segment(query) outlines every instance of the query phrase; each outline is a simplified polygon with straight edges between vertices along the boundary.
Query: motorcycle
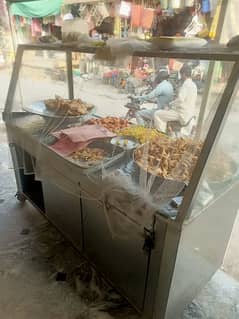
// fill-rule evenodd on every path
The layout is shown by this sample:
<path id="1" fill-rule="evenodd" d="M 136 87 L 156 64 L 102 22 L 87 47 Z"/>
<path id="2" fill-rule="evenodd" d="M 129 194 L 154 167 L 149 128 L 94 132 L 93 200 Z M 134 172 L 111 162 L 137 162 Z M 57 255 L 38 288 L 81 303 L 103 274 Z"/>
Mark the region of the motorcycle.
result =
<path id="1" fill-rule="evenodd" d="M 131 96 L 128 96 L 129 100 L 130 98 L 130 102 L 129 102 L 125 105 L 123 106 L 129 109 L 128 110 L 125 116 L 125 120 L 126 119 L 130 121 L 132 119 L 136 118 L 136 113 L 141 110 L 140 103 L 137 99 Z"/>
<path id="2" fill-rule="evenodd" d="M 141 108 L 141 105 L 144 103 L 139 101 L 139 99 L 131 96 L 127 97 L 131 100 L 125 105 L 124 105 L 128 110 L 125 116 L 125 118 L 129 121 L 133 119 L 136 119 L 136 113 L 140 111 L 145 109 L 147 108 Z M 183 124 L 182 124 L 178 121 L 171 121 L 167 122 L 167 126 L 166 133 L 167 135 L 172 136 L 179 137 L 181 134 L 181 130 L 186 127 L 188 127 L 191 123 L 191 122 L 196 120 L 196 116 L 191 116 L 193 117 L 189 119 L 187 123 Z M 145 126 L 146 127 L 152 128 L 152 123 L 153 123 L 152 119 L 144 118 Z M 192 135 L 193 133 L 193 128 L 191 133 Z"/>
<path id="3" fill-rule="evenodd" d="M 144 103 L 137 98 L 132 96 L 128 96 L 128 98 L 131 100 L 125 105 L 124 105 L 128 110 L 125 116 L 125 120 L 126 119 L 129 121 L 133 119 L 136 119 L 136 113 L 140 111 L 145 109 L 147 108 L 141 108 L 141 105 Z M 151 122 L 149 123 L 153 122 L 148 119 L 143 119 L 146 121 L 144 122 Z"/>

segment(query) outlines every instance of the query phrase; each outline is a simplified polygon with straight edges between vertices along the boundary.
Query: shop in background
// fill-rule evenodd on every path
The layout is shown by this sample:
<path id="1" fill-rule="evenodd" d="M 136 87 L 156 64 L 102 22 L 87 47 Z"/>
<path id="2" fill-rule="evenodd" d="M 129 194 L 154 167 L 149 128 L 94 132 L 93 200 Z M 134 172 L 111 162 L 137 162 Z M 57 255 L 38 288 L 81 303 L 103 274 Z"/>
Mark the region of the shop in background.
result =
<path id="1" fill-rule="evenodd" d="M 4 0 L 0 0 L 0 67 L 3 67 L 13 62 L 14 56 L 13 48 L 11 39 L 11 35 L 9 23 L 9 19 L 7 10 L 6 1 Z"/>
<path id="2" fill-rule="evenodd" d="M 62 24 L 61 9 L 60 11 L 62 0 L 55 0 L 51 1 L 41 0 L 35 0 L 37 1 L 23 2 L 9 2 L 9 12 L 11 16 L 12 24 L 13 28 L 15 32 L 15 40 L 16 44 L 21 43 L 30 43 L 38 41 L 40 37 L 51 36 L 56 38 L 54 39 L 61 39 L 61 28 Z"/>

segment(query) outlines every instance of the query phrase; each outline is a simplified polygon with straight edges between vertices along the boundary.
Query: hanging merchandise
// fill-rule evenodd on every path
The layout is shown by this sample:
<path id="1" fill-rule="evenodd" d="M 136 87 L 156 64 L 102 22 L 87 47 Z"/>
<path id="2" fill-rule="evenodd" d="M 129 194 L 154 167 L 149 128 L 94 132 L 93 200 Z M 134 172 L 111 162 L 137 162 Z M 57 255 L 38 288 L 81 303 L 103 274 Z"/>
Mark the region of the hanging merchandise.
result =
<path id="1" fill-rule="evenodd" d="M 42 31 L 42 27 L 41 22 L 39 19 L 34 18 L 32 19 L 31 30 L 32 36 L 35 37 L 41 35 Z"/>
<path id="2" fill-rule="evenodd" d="M 3 28 L 8 29 L 8 22 L 7 13 L 6 4 L 5 0 L 0 0 L 0 27 L 5 27 Z"/>
<path id="3" fill-rule="evenodd" d="M 59 15 L 55 17 L 55 21 L 54 25 L 60 27 L 64 26 L 63 25 L 63 20 L 61 16 L 62 15 Z"/>
<path id="4" fill-rule="evenodd" d="M 211 10 L 210 4 L 210 0 L 202 0 L 201 11 L 203 13 L 209 13 Z"/>
<path id="5" fill-rule="evenodd" d="M 46 16 L 48 17 L 43 17 L 43 24 L 54 24 L 55 22 L 55 17 L 53 16 Z"/>
<path id="6" fill-rule="evenodd" d="M 12 3 L 10 6 L 10 13 L 13 15 L 17 15 L 25 17 L 39 18 L 48 16 L 59 15 L 61 10 L 62 0 L 37 0 L 35 1 L 29 1 Z"/>
<path id="7" fill-rule="evenodd" d="M 121 20 L 119 16 L 117 16 L 115 17 L 114 26 L 114 34 L 116 37 L 120 37 L 121 35 Z"/>
<path id="8" fill-rule="evenodd" d="M 24 17 L 20 17 L 20 27 L 24 27 L 26 23 L 26 19 Z"/>
<path id="9" fill-rule="evenodd" d="M 153 9 L 145 8 L 143 11 L 143 13 L 141 25 L 144 29 L 150 29 L 152 27 L 152 23 L 154 18 L 154 11 Z"/>
<path id="10" fill-rule="evenodd" d="M 123 1 L 121 1 L 120 8 L 119 12 L 120 16 L 127 18 L 130 16 L 131 10 L 131 3 Z"/>
<path id="11" fill-rule="evenodd" d="M 141 22 L 143 11 L 143 6 L 141 5 L 137 5 L 133 4 L 132 6 L 131 13 L 131 23 L 132 27 L 139 27 L 141 26 Z"/>
<path id="12" fill-rule="evenodd" d="M 187 38 L 194 37 L 200 32 L 203 30 L 203 24 L 199 16 L 199 14 L 196 14 L 192 19 L 191 23 L 190 23 L 184 31 L 185 33 L 185 37 Z"/>

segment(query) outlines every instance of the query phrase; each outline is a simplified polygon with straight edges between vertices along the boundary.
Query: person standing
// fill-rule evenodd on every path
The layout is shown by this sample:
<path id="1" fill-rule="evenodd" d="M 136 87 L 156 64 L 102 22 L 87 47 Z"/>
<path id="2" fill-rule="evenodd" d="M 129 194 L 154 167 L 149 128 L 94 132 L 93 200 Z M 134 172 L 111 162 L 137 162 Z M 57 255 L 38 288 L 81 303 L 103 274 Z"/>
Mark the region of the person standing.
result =
<path id="1" fill-rule="evenodd" d="M 163 32 L 162 19 L 163 18 L 162 15 L 161 3 L 160 1 L 156 3 L 156 7 L 155 9 L 154 16 L 151 29 L 152 29 L 152 36 L 155 37 L 163 36 Z"/>
<path id="2" fill-rule="evenodd" d="M 181 77 L 184 82 L 179 91 L 178 97 L 172 102 L 170 104 L 171 110 L 159 110 L 154 113 L 154 122 L 156 129 L 166 133 L 167 126 L 167 122 L 172 121 L 179 121 L 181 125 L 185 125 L 195 114 L 196 103 L 197 97 L 197 85 L 193 82 L 191 77 L 192 71 L 191 67 L 186 64 L 181 68 L 180 73 Z M 187 127 L 189 128 L 185 128 L 185 133 L 190 135 L 189 129 L 191 128 Z"/>

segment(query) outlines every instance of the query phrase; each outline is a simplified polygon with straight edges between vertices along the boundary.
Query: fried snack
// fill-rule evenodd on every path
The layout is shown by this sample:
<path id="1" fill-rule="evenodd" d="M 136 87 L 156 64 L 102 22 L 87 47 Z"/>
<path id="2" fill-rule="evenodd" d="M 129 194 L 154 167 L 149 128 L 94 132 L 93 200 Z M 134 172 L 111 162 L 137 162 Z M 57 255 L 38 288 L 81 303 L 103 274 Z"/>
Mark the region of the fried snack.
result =
<path id="1" fill-rule="evenodd" d="M 186 182 L 188 182 L 190 179 L 202 147 L 202 143 L 196 143 L 189 139 L 176 139 L 160 138 L 162 139 L 155 140 L 140 147 L 134 152 L 134 158 L 137 164 L 142 168 L 152 174 L 162 177 L 166 179 L 171 179 Z"/>
<path id="2" fill-rule="evenodd" d="M 85 162 L 94 162 L 103 160 L 106 156 L 107 154 L 103 149 L 97 148 L 90 148 L 88 147 L 81 150 L 76 151 L 71 154 L 70 157 L 75 160 Z"/>
<path id="3" fill-rule="evenodd" d="M 93 125 L 97 124 L 103 126 L 112 132 L 116 133 L 117 132 L 122 129 L 129 126 L 130 125 L 128 121 L 129 120 L 119 118 L 117 117 L 104 117 L 106 118 L 94 119 L 89 119 L 91 120 L 87 121 L 87 124 L 91 124 Z"/>
<path id="4" fill-rule="evenodd" d="M 140 126 L 136 125 L 138 126 L 133 126 L 125 128 L 117 132 L 119 136 L 130 137 L 135 139 L 140 142 L 139 143 L 143 144 L 144 143 L 149 142 L 157 138 L 161 137 L 165 137 L 165 135 L 157 131 L 156 129 L 146 128 L 142 126 Z"/>
<path id="5" fill-rule="evenodd" d="M 70 99 L 63 99 L 59 97 L 56 97 L 56 99 L 49 99 L 44 101 L 45 104 L 48 110 L 52 111 L 58 114 L 59 115 L 74 116 L 78 116 L 85 115 L 94 107 L 84 102 L 80 99 L 68 100 Z"/>

